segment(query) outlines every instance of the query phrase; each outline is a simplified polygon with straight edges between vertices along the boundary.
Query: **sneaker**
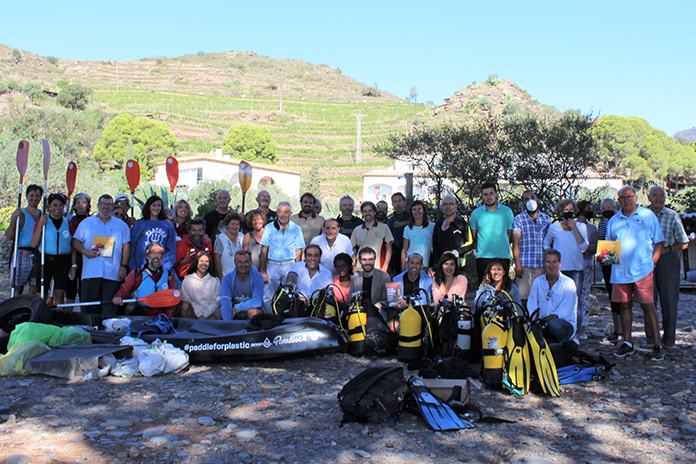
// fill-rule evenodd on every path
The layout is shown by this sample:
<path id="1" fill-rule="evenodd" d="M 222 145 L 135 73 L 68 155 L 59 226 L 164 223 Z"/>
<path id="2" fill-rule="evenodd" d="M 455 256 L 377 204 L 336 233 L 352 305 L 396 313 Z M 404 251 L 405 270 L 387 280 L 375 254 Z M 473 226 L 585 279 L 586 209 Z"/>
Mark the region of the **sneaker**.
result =
<path id="1" fill-rule="evenodd" d="M 618 349 L 614 354 L 615 356 L 620 357 L 626 357 L 635 354 L 635 350 L 633 346 L 625 342 L 620 345 Z"/>
<path id="2" fill-rule="evenodd" d="M 662 348 L 663 347 L 653 347 L 652 352 L 652 354 L 648 358 L 652 361 L 663 361 L 664 359 L 664 352 Z"/>

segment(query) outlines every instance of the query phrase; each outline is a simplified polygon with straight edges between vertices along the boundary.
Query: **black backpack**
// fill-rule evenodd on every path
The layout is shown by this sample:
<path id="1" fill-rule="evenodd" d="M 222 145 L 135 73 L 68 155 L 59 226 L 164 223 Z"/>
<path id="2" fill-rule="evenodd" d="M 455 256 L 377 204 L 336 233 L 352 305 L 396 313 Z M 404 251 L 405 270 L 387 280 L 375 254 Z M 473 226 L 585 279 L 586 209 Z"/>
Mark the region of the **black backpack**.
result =
<path id="1" fill-rule="evenodd" d="M 272 298 L 271 306 L 274 314 L 284 318 L 289 318 L 306 317 L 310 316 L 311 310 L 307 305 L 306 298 L 293 288 L 289 286 L 280 286 Z"/>
<path id="2" fill-rule="evenodd" d="M 352 379 L 346 384 L 338 395 L 339 403 L 344 414 L 341 424 L 348 422 L 368 422 L 381 423 L 388 419 L 399 415 L 403 408 L 404 400 L 408 391 L 408 387 L 403 374 L 403 369 L 400 365 L 392 367 L 372 367 L 365 370 Z"/>

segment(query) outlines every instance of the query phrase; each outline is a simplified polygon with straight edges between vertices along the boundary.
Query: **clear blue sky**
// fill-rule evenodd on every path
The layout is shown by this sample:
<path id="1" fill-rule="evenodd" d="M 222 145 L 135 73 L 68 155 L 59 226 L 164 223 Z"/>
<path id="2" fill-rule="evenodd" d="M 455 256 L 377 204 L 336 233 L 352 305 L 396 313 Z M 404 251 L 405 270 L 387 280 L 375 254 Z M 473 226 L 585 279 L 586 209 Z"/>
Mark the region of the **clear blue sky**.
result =
<path id="1" fill-rule="evenodd" d="M 359 1 L 157 1 L 17 1 L 1 0 L 0 5 L 0 43 L 42 55 L 81 60 L 129 60 L 158 56 L 178 56 L 191 53 L 247 50 L 275 58 L 289 58 L 340 68 L 343 74 L 406 99 L 412 86 L 417 87 L 418 100 L 439 103 L 473 81 L 482 82 L 491 74 L 514 81 L 542 103 L 561 109 L 579 109 L 586 113 L 640 117 L 669 134 L 696 126 L 696 61 L 693 54 L 696 43 L 696 2 L 688 1 L 519 1 Z"/>

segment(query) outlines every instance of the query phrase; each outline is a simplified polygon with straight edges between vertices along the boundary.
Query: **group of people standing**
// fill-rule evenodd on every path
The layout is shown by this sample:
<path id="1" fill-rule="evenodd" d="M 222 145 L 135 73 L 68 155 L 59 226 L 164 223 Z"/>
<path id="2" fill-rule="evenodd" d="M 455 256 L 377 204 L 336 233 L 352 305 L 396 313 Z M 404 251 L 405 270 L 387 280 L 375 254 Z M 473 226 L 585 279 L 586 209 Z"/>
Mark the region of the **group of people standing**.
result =
<path id="1" fill-rule="evenodd" d="M 327 219 L 321 216 L 321 202 L 308 192 L 300 198 L 301 210 L 293 215 L 291 203 L 282 201 L 271 211 L 271 195 L 263 190 L 256 196 L 258 207 L 244 215 L 229 209 L 230 195 L 226 190 L 217 191 L 215 209 L 196 219 L 188 202 L 181 200 L 170 210 L 156 194 L 146 200 L 139 219 L 129 216 L 129 197 L 102 195 L 97 201 L 97 214 L 91 215 L 91 198 L 83 193 L 75 196 L 68 218 L 62 216 L 68 199 L 60 193 L 49 195 L 45 215 L 37 208 L 44 191 L 37 185 L 27 187 L 27 206 L 14 212 L 6 236 L 12 240 L 18 227 L 18 250 L 13 265 L 12 283 L 20 293 L 27 283 L 35 294 L 41 281 L 57 303 L 74 301 L 79 288 L 81 301 L 104 301 L 95 311 L 114 316 L 126 298 L 138 298 L 166 288 L 182 288 L 183 301 L 169 308 L 151 308 L 136 302 L 123 307 L 125 314 L 165 314 L 186 317 L 226 319 L 247 318 L 269 310 L 278 286 L 290 285 L 306 296 L 331 285 L 338 303 L 346 305 L 355 291 L 363 291 L 394 329 L 400 312 L 407 306 L 405 296 L 423 288 L 431 305 L 454 295 L 465 297 L 469 286 L 465 271 L 467 253 L 475 249 L 478 286 L 474 303 L 478 305 L 493 298 L 509 298 L 544 319 L 547 336 L 553 341 L 584 339 L 588 318 L 590 285 L 598 239 L 621 241 L 621 263 L 602 267 L 611 298 L 615 332 L 610 339 L 619 344 L 617 355 L 626 356 L 634 353 L 631 335 L 633 301 L 639 302 L 645 313 L 647 331 L 653 359 L 663 359 L 662 347 L 675 344 L 680 253 L 689 243 L 677 213 L 664 207 L 665 191 L 657 186 L 649 191 L 650 209 L 638 206 L 632 186 L 619 190 L 619 208 L 611 198 L 601 201 L 602 220 L 594 226 L 594 205 L 563 198 L 555 207 L 556 221 L 540 210 L 536 194 L 529 190 L 522 195 L 523 212 L 515 216 L 510 208 L 500 203 L 495 183 L 481 185 L 481 206 L 472 212 L 469 221 L 458 214 L 457 200 L 451 194 L 441 199 L 439 220 L 430 220 L 427 206 L 419 199 L 408 204 L 402 193 L 391 195 L 393 213 L 387 214 L 388 206 L 365 201 L 360 206 L 361 218 L 354 215 L 355 201 L 347 195 L 340 200 L 340 216 Z M 661 339 L 653 293 L 660 294 L 664 334 Z M 400 282 L 401 298 L 388 298 L 387 283 Z M 42 267 L 34 257 L 39 254 L 46 256 Z M 515 284 L 508 273 L 514 264 Z"/>

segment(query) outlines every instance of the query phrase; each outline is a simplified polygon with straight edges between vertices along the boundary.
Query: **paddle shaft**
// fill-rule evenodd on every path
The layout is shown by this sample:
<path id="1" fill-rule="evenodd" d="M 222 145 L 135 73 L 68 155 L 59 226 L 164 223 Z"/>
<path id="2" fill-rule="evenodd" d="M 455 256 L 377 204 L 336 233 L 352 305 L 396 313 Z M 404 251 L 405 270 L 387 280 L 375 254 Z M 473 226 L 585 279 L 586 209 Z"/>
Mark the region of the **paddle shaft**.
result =
<path id="1" fill-rule="evenodd" d="M 42 226 L 41 249 L 41 254 L 40 273 L 41 277 L 40 290 L 40 295 L 43 300 L 45 295 L 44 285 L 45 283 L 44 278 L 45 256 L 45 237 L 46 225 Z M 45 179 L 44 186 L 43 210 L 43 214 L 47 214 L 46 213 L 47 204 L 46 206 L 47 197 L 46 195 L 48 182 L 46 177 Z"/>
<path id="2" fill-rule="evenodd" d="M 17 267 L 18 269 L 17 260 L 18 247 L 19 231 L 19 227 L 20 217 L 19 214 L 15 223 L 15 236 L 13 250 L 13 265 L 12 276 L 13 274 L 11 293 L 11 297 L 14 297 L 16 284 L 17 280 Z M 20 210 L 20 216 L 21 214 L 21 202 L 23 186 L 23 175 L 20 175 L 20 179 L 18 199 L 18 204 L 17 209 Z"/>
<path id="3" fill-rule="evenodd" d="M 50 146 L 48 140 L 42 140 L 44 154 L 43 161 L 44 184 L 43 201 L 43 209 L 42 214 L 46 215 L 47 205 L 48 176 L 50 165 L 50 160 L 51 156 L 50 151 Z M 43 300 L 45 296 L 45 278 L 44 274 L 45 262 L 45 235 L 46 227 L 45 224 L 42 228 L 41 245 L 41 252 L 40 275 L 41 279 L 40 284 L 40 295 Z"/>
<path id="4" fill-rule="evenodd" d="M 79 307 L 106 304 L 113 303 L 110 301 L 103 301 L 105 302 L 97 301 L 90 302 L 70 303 L 61 304 L 54 306 L 58 308 L 67 307 Z M 121 302 L 126 303 L 136 302 L 138 299 L 126 299 Z"/>

